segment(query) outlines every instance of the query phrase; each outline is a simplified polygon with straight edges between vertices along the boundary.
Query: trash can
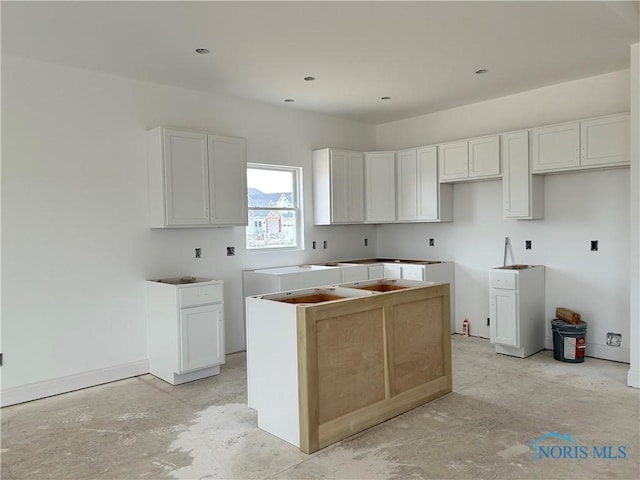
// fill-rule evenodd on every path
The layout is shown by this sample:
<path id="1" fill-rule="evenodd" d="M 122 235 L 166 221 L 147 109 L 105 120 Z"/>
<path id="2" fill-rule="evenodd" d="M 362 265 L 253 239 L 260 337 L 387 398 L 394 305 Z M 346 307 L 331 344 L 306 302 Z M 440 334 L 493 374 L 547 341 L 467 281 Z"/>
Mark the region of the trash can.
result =
<path id="1" fill-rule="evenodd" d="M 572 324 L 556 318 L 551 323 L 553 336 L 554 354 L 554 359 L 564 362 L 573 363 L 583 363 L 586 347 L 586 336 L 587 326 L 586 322 L 582 321 L 578 324 Z"/>

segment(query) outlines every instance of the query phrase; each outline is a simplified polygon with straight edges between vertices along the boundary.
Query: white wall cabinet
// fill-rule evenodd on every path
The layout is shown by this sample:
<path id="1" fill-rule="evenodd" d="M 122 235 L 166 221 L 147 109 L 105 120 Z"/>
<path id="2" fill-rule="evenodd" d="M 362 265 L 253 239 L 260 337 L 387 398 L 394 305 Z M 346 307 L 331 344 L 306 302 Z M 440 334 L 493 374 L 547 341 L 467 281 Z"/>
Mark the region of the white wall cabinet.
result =
<path id="1" fill-rule="evenodd" d="M 541 219 L 544 215 L 544 177 L 539 175 L 532 175 L 529 158 L 529 131 L 524 131 L 504 133 L 501 137 L 501 149 L 503 173 L 502 179 L 503 193 L 503 217 L 509 219 Z"/>
<path id="2" fill-rule="evenodd" d="M 438 146 L 438 150 L 440 177 L 440 181 L 462 180 L 468 178 L 468 164 L 469 160 L 468 143 L 466 140 L 444 144 Z"/>
<path id="3" fill-rule="evenodd" d="M 496 353 L 524 358 L 544 349 L 545 345 L 545 305 L 544 266 L 528 266 L 522 269 L 497 268 L 490 270 L 490 342 L 495 345 Z"/>
<path id="4" fill-rule="evenodd" d="M 396 219 L 396 193 L 395 152 L 371 152 L 365 154 L 365 170 L 366 200 L 365 221 L 369 223 L 394 222 Z"/>
<path id="5" fill-rule="evenodd" d="M 438 176 L 438 151 L 436 146 L 398 151 L 396 157 L 396 164 L 397 220 L 404 222 L 420 221 L 424 222 L 453 221 L 453 185 L 441 185 Z"/>
<path id="6" fill-rule="evenodd" d="M 532 173 L 546 173 L 604 167 L 623 166 L 630 164 L 629 148 L 630 144 L 629 139 L 630 132 L 629 115 L 625 113 L 567 123 L 532 129 Z"/>
<path id="7" fill-rule="evenodd" d="M 246 167 L 246 144 L 243 138 L 218 136 L 203 132 L 185 131 L 161 127 L 157 127 L 147 132 L 149 208 L 149 223 L 151 228 L 247 225 Z"/>
<path id="8" fill-rule="evenodd" d="M 582 121 L 580 125 L 581 131 L 581 165 L 585 167 L 590 166 L 603 166 L 626 165 L 630 164 L 630 114 L 619 114 Z"/>
<path id="9" fill-rule="evenodd" d="M 499 135 L 493 135 L 484 137 L 469 139 L 469 165 L 468 176 L 470 179 L 491 178 L 500 176 L 501 171 L 500 166 L 500 146 Z"/>
<path id="10" fill-rule="evenodd" d="M 358 223 L 363 223 L 365 218 L 364 210 L 364 153 L 358 152 L 326 148 L 312 152 L 313 192 L 313 198 L 314 224 L 319 225 Z"/>
<path id="11" fill-rule="evenodd" d="M 158 281 L 147 281 L 147 302 L 150 373 L 174 385 L 218 374 L 221 365 L 225 363 L 223 290 L 222 280 L 200 280 L 194 283 L 183 283 L 178 279 L 167 279 Z"/>
<path id="12" fill-rule="evenodd" d="M 501 172 L 500 167 L 500 149 L 499 134 L 490 136 L 481 137 L 439 145 L 439 158 L 440 180 L 442 182 L 485 179 L 499 177 Z"/>

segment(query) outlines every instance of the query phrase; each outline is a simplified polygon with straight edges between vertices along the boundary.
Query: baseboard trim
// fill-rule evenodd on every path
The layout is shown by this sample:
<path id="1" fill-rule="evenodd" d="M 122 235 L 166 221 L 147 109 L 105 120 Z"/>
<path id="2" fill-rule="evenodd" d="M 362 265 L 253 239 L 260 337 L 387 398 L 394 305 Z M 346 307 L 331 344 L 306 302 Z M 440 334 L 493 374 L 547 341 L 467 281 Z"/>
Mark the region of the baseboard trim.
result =
<path id="1" fill-rule="evenodd" d="M 0 397 L 0 406 L 3 407 L 85 388 L 144 374 L 149 373 L 149 359 L 145 359 L 128 363 L 53 379 L 19 386 L 2 389 Z"/>
<path id="2" fill-rule="evenodd" d="M 589 342 L 587 336 L 587 341 L 586 356 L 601 359 L 614 361 L 624 363 L 630 363 L 630 349 L 622 347 L 613 347 L 606 345 Z M 547 336 L 545 339 L 545 348 L 553 351 L 553 340 L 551 336 Z"/>
<path id="3" fill-rule="evenodd" d="M 627 385 L 630 387 L 636 388 L 640 388 L 640 371 L 636 370 L 635 371 L 630 369 L 629 369 L 627 377 Z"/>

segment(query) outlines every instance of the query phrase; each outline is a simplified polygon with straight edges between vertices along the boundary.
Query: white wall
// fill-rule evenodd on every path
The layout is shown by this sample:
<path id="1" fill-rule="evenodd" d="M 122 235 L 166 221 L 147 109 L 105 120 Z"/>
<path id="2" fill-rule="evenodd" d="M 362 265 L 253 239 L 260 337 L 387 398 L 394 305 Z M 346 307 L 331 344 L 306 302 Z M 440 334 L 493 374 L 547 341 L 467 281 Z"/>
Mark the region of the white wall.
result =
<path id="1" fill-rule="evenodd" d="M 631 204 L 630 227 L 631 232 L 630 245 L 631 249 L 630 254 L 631 279 L 630 284 L 630 318 L 631 352 L 630 367 L 627 381 L 628 385 L 640 388 L 640 42 L 631 46 L 631 141 Z"/>
<path id="2" fill-rule="evenodd" d="M 504 237 L 510 237 L 512 244 L 508 263 L 533 263 L 546 265 L 546 317 L 551 320 L 558 305 L 580 311 L 588 325 L 588 355 L 629 362 L 629 353 L 629 168 L 545 176 L 545 219 L 535 221 L 503 220 L 501 180 L 454 185 L 454 222 L 449 224 L 387 225 L 378 228 L 378 255 L 454 260 L 456 264 L 456 323 L 458 328 L 465 317 L 470 318 L 472 334 L 488 337 L 488 270 L 503 263 Z M 622 71 L 549 87 L 384 125 L 377 126 L 377 148 L 381 150 L 423 145 L 629 110 L 629 71 Z M 605 345 L 607 331 L 623 334 L 622 348 L 613 348 Z M 599 240 L 599 252 L 590 252 L 590 240 Z M 525 240 L 532 240 L 533 250 L 524 250 Z M 427 239 L 435 238 L 435 247 L 427 247 Z"/>
<path id="3" fill-rule="evenodd" d="M 312 226 L 310 161 L 312 149 L 328 146 L 368 150 L 375 142 L 374 126 L 170 87 L 2 55 L 2 233 L 2 312 L 3 392 L 30 384 L 53 381 L 126 365 L 141 369 L 147 359 L 144 279 L 190 274 L 224 279 L 226 292 L 227 348 L 230 353 L 245 348 L 241 269 L 372 256 L 376 249 L 375 226 L 319 227 Z M 153 230 L 146 228 L 146 167 L 145 130 L 159 125 L 205 130 L 220 134 L 246 137 L 248 161 L 303 166 L 306 242 L 328 240 L 328 250 L 307 250 L 286 254 L 247 254 L 244 247 L 244 228 Z M 225 246 L 236 246 L 236 256 L 227 258 Z M 202 259 L 194 259 L 195 247 L 202 248 Z M 363 237 L 370 238 L 369 248 L 363 248 Z"/>

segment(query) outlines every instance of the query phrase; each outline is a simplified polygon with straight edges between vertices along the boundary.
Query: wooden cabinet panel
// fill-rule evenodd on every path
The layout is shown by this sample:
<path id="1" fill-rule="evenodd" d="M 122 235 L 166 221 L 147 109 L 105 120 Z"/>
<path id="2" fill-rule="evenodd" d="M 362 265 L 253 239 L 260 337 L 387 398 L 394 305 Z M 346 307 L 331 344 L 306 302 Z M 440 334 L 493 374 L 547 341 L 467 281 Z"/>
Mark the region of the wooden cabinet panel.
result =
<path id="1" fill-rule="evenodd" d="M 319 422 L 323 423 L 384 399 L 385 395 L 384 342 L 383 325 L 384 309 L 377 309 L 333 317 L 317 322 L 318 388 Z"/>

